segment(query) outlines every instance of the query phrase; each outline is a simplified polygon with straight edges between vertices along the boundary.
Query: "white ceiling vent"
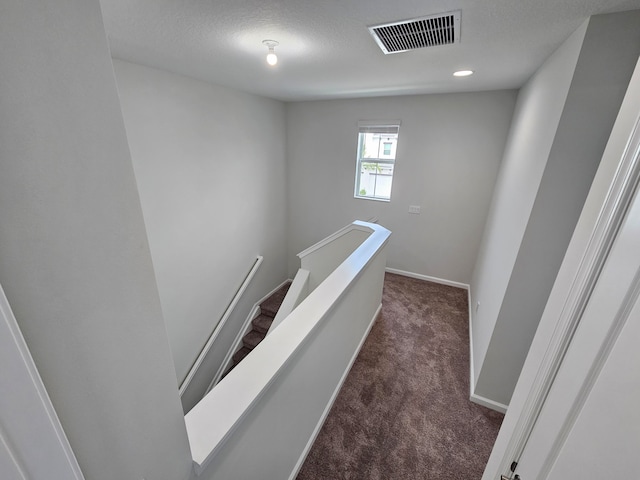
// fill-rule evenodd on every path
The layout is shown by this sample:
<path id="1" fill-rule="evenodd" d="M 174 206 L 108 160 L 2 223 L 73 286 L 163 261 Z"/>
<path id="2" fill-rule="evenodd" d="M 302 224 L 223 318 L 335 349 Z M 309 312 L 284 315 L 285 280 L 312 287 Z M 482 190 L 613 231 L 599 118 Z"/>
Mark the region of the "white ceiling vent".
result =
<path id="1" fill-rule="evenodd" d="M 382 50 L 386 54 L 397 53 L 427 47 L 451 44 L 459 41 L 460 33 L 460 22 L 461 10 L 419 18 L 369 27 L 369 31 Z"/>

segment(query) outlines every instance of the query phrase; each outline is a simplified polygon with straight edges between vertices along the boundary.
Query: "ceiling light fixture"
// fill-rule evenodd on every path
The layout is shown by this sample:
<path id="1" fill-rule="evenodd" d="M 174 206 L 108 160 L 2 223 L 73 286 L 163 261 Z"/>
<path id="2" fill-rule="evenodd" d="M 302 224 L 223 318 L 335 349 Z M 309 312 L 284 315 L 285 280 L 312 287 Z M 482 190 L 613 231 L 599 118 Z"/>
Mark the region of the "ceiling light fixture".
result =
<path id="1" fill-rule="evenodd" d="M 461 70 L 453 73 L 453 76 L 460 77 L 464 77 L 472 75 L 475 72 L 471 70 Z"/>
<path id="2" fill-rule="evenodd" d="M 262 42 L 268 49 L 268 53 L 266 57 L 267 63 L 272 66 L 276 65 L 278 60 L 277 56 L 275 53 L 275 47 L 279 45 L 279 42 L 272 40 L 263 40 Z"/>

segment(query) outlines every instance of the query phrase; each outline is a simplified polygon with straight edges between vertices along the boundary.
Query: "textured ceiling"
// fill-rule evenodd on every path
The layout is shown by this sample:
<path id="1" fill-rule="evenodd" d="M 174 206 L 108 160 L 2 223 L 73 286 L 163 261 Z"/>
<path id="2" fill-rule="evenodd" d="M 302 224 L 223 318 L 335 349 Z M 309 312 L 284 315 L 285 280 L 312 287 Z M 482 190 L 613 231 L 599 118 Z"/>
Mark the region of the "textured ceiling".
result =
<path id="1" fill-rule="evenodd" d="M 520 87 L 543 61 L 584 21 L 593 14 L 640 9 L 640 0 L 314 0 L 101 0 L 106 29 L 114 57 L 183 74 L 214 83 L 282 100 L 295 100 L 488 90 Z M 369 34 L 367 26 L 444 12 L 462 10 L 460 43 L 389 55 L 384 55 Z M 276 49 L 280 61 L 276 67 L 269 67 L 264 60 L 267 50 L 261 43 L 263 39 L 274 39 L 281 43 Z M 454 79 L 452 72 L 460 69 L 475 69 L 475 76 Z"/>

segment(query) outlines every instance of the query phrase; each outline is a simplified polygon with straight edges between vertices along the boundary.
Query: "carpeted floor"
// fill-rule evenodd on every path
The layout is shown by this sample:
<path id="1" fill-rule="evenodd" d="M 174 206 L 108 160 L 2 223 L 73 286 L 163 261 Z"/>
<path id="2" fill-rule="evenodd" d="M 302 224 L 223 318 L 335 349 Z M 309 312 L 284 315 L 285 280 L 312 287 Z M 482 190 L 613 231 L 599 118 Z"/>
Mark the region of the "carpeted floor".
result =
<path id="1" fill-rule="evenodd" d="M 467 291 L 392 274 L 386 274 L 384 288 L 382 311 L 351 370 L 323 427 L 298 475 L 297 480 L 389 480 L 393 479 L 474 480 L 480 479 L 504 415 L 469 402 L 469 344 Z"/>

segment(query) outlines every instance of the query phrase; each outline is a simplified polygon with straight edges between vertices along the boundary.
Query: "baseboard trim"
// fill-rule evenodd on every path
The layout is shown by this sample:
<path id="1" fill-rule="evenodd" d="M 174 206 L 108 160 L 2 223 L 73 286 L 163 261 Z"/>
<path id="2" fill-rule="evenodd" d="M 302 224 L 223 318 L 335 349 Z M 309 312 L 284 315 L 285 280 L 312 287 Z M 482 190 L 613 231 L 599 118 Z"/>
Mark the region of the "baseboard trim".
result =
<path id="1" fill-rule="evenodd" d="M 481 396 L 475 394 L 471 394 L 470 401 L 477 404 L 499 412 L 504 414 L 507 410 L 508 406 L 494 401 Z"/>
<path id="2" fill-rule="evenodd" d="M 465 284 L 460 282 L 453 281 L 411 272 L 401 270 L 387 267 L 385 270 L 386 272 L 400 275 L 408 277 L 432 282 L 464 289 L 469 290 L 470 287 L 469 284 Z"/>
<path id="3" fill-rule="evenodd" d="M 475 369 L 473 343 L 473 317 L 471 303 L 471 293 L 469 289 L 469 345 L 470 363 L 469 361 L 470 369 L 470 401 L 501 413 L 506 413 L 508 406 L 494 401 L 474 393 L 475 389 Z"/>
<path id="4" fill-rule="evenodd" d="M 349 362 L 339 382 L 319 420 L 307 444 L 303 450 L 288 480 L 295 480 L 299 472 L 325 421 L 356 359 L 376 320 L 380 314 L 382 308 L 382 304 L 380 304 L 372 318 L 357 348 Z"/>
<path id="5" fill-rule="evenodd" d="M 472 396 L 475 388 L 475 367 L 474 360 L 473 337 L 473 315 L 471 305 L 471 292 L 469 288 L 468 293 L 468 301 L 469 315 L 468 319 L 469 323 L 469 354 L 470 386 L 470 396 Z"/>

